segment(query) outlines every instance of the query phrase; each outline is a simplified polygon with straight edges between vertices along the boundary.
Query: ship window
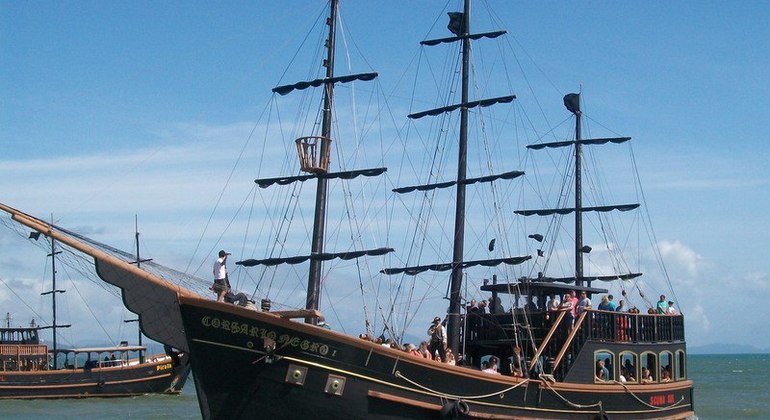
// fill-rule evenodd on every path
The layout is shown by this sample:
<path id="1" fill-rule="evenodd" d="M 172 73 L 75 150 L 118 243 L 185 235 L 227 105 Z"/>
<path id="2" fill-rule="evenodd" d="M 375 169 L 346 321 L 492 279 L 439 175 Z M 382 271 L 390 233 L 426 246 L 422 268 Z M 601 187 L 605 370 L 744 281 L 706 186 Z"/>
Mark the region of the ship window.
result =
<path id="1" fill-rule="evenodd" d="M 641 371 L 640 382 L 645 383 L 650 383 L 657 382 L 658 378 L 657 365 L 657 355 L 652 352 L 642 352 L 640 363 L 641 367 Z"/>
<path id="2" fill-rule="evenodd" d="M 594 381 L 598 383 L 611 382 L 615 380 L 613 359 L 614 361 L 614 354 L 605 350 L 601 350 L 594 353 L 594 364 L 595 368 L 594 373 Z"/>
<path id="3" fill-rule="evenodd" d="M 661 382 L 669 382 L 672 380 L 673 366 L 673 354 L 669 351 L 664 351 L 660 353 L 660 373 L 659 377 Z"/>
<path id="4" fill-rule="evenodd" d="M 685 352 L 682 350 L 676 350 L 676 373 L 675 380 L 681 380 L 686 378 L 686 361 Z"/>
<path id="5" fill-rule="evenodd" d="M 628 383 L 636 383 L 639 376 L 638 371 L 638 358 L 636 354 L 632 352 L 626 351 L 620 353 L 619 361 L 620 365 L 619 364 L 621 373 Z"/>

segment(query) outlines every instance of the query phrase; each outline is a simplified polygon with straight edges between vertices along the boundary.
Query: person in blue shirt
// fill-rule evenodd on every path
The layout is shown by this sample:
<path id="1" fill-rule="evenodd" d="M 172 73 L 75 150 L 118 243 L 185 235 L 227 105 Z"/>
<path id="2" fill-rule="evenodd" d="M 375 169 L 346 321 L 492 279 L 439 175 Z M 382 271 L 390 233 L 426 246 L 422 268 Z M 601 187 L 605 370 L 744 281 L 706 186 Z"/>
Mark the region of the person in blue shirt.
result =
<path id="1" fill-rule="evenodd" d="M 657 303 L 656 307 L 658 315 L 659 314 L 666 314 L 668 311 L 668 304 L 666 300 L 665 295 L 660 295 L 660 299 Z"/>
<path id="2" fill-rule="evenodd" d="M 614 298 L 612 294 L 608 295 L 608 302 L 609 310 L 612 311 L 616 311 L 617 309 L 617 304 L 613 301 Z"/>
<path id="3" fill-rule="evenodd" d="M 609 300 L 607 296 L 603 296 L 602 295 L 600 304 L 598 306 L 598 310 L 608 311 L 612 310 L 609 304 Z"/>

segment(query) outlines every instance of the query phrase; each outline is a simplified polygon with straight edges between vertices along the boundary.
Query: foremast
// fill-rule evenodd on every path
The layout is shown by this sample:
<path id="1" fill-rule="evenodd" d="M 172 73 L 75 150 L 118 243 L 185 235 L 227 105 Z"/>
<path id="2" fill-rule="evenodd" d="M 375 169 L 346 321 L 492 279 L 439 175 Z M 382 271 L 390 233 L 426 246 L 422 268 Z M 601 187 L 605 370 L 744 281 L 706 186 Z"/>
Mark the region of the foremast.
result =
<path id="1" fill-rule="evenodd" d="M 273 88 L 274 93 L 285 95 L 295 90 L 302 90 L 312 87 L 323 87 L 321 134 L 302 137 L 295 140 L 299 157 L 301 171 L 308 174 L 286 177 L 268 178 L 254 180 L 263 189 L 275 184 L 283 185 L 313 179 L 317 179 L 313 228 L 310 255 L 280 258 L 250 259 L 236 262 L 236 264 L 246 266 L 288 264 L 298 264 L 309 260 L 309 267 L 305 308 L 308 314 L 304 322 L 315 324 L 319 322 L 318 311 L 320 304 L 321 278 L 324 261 L 336 258 L 347 259 L 360 257 L 366 255 L 381 255 L 393 250 L 389 248 L 348 252 L 325 253 L 325 228 L 327 215 L 328 179 L 351 179 L 361 176 L 376 176 L 385 172 L 387 168 L 377 168 L 337 172 L 329 172 L 331 150 L 334 97 L 334 87 L 336 83 L 346 83 L 358 80 L 369 81 L 378 77 L 376 72 L 339 76 L 335 76 L 335 55 L 338 0 L 331 0 L 329 14 L 326 23 L 329 27 L 325 45 L 327 52 L 322 64 L 325 68 L 325 77 L 309 81 L 304 81 L 289 85 L 284 85 Z"/>
<path id="2" fill-rule="evenodd" d="M 311 249 L 311 255 L 324 253 L 324 237 L 326 216 L 328 180 L 319 176 L 317 186 Z M 322 268 L 322 261 L 317 259 L 311 259 L 307 284 L 306 309 L 311 310 L 319 310 L 321 272 Z M 336 20 L 338 4 L 338 0 L 332 0 L 330 6 L 330 15 L 328 20 L 329 32 L 327 42 L 327 57 L 323 64 L 326 68 L 326 79 L 332 79 L 334 75 L 334 66 L 336 35 Z M 322 138 L 331 139 L 331 129 L 334 83 L 325 83 L 324 88 L 322 118 Z M 320 155 L 326 157 L 330 155 L 330 141 L 322 141 L 320 147 Z M 308 318 L 308 322 L 315 322 L 315 318 Z"/>

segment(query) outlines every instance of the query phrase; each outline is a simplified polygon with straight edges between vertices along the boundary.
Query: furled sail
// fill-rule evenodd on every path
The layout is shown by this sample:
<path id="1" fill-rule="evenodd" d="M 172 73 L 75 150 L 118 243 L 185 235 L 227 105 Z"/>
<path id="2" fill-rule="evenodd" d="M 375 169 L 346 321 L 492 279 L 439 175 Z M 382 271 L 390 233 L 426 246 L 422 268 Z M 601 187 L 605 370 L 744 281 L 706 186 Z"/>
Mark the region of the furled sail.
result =
<path id="1" fill-rule="evenodd" d="M 546 148 L 557 148 L 571 146 L 577 143 L 584 145 L 599 145 L 609 143 L 619 144 L 630 140 L 632 137 L 619 137 L 615 138 L 609 138 L 587 139 L 553 142 L 528 145 L 525 147 L 535 150 L 540 150 Z"/>
<path id="2" fill-rule="evenodd" d="M 508 96 L 472 101 L 462 104 L 457 104 L 411 114 L 407 115 L 411 119 L 418 119 L 427 116 L 434 116 L 453 111 L 458 109 L 464 106 L 465 108 L 470 109 L 477 107 L 486 107 L 500 103 L 509 103 L 516 99 L 516 95 L 508 95 Z"/>
<path id="3" fill-rule="evenodd" d="M 428 40 L 420 42 L 421 45 L 434 46 L 443 43 L 450 43 L 467 38 L 467 39 L 476 40 L 483 38 L 487 38 L 491 39 L 496 38 L 507 33 L 507 31 L 494 31 L 490 32 L 475 34 L 470 34 L 466 36 L 459 36 L 436 39 L 432 40 Z"/>
<path id="4" fill-rule="evenodd" d="M 309 87 L 317 87 L 325 84 L 346 83 L 357 80 L 364 81 L 370 81 L 374 79 L 379 75 L 375 72 L 363 73 L 358 74 L 316 79 L 311 81 L 304 81 L 288 85 L 279 86 L 272 89 L 273 92 L 283 96 L 295 90 L 303 90 Z"/>
<path id="5" fill-rule="evenodd" d="M 467 186 L 469 185 L 481 182 L 491 182 L 500 179 L 512 179 L 524 175 L 524 172 L 520 171 L 510 171 L 504 173 L 473 178 L 469 178 L 459 183 Z M 415 191 L 423 191 L 446 188 L 456 185 L 457 181 L 444 182 L 431 184 L 403 187 L 394 189 L 391 191 L 398 193 L 407 193 Z"/>
<path id="6" fill-rule="evenodd" d="M 586 281 L 593 281 L 595 280 L 609 282 L 619 280 L 630 280 L 642 276 L 642 273 L 628 273 L 626 274 L 607 275 L 591 276 L 582 276 L 579 280 Z M 576 283 L 577 278 L 573 276 L 569 276 L 567 277 L 539 277 L 532 279 L 524 279 L 540 282 L 551 283 L 555 282 L 564 283 Z"/>
<path id="7" fill-rule="evenodd" d="M 249 259 L 236 262 L 236 265 L 240 265 L 248 267 L 259 265 L 272 266 L 283 264 L 298 264 L 310 260 L 317 260 L 326 261 L 338 258 L 344 260 L 349 260 L 366 256 L 379 256 L 395 251 L 391 248 L 376 248 L 378 249 L 333 253 L 323 253 L 310 255 L 261 259 Z"/>
<path id="8" fill-rule="evenodd" d="M 378 176 L 387 171 L 387 168 L 381 167 L 383 168 L 375 168 L 358 170 L 335 172 L 321 173 L 284 177 L 277 177 L 260 179 L 256 179 L 255 182 L 261 188 L 266 188 L 275 184 L 282 185 L 287 185 L 296 182 L 303 182 L 307 180 L 319 178 L 332 179 L 336 178 L 349 180 L 361 176 L 368 176 L 366 177 Z"/>
<path id="9" fill-rule="evenodd" d="M 441 264 L 436 264 L 416 266 L 400 268 L 389 268 L 381 270 L 380 272 L 387 275 L 399 274 L 403 273 L 409 275 L 415 275 L 427 271 L 434 271 L 441 272 L 450 270 L 457 264 L 453 263 L 439 263 Z M 477 260 L 460 262 L 459 264 L 463 269 L 476 266 L 481 266 L 490 267 L 502 264 L 513 265 L 518 265 L 532 258 L 529 256 L 521 256 L 519 257 L 511 257 L 495 259 Z"/>
<path id="10" fill-rule="evenodd" d="M 533 216 L 531 215 L 545 216 L 557 214 L 562 215 L 570 214 L 575 212 L 575 208 L 555 208 L 553 209 L 520 210 L 513 212 L 516 214 L 524 216 Z M 581 207 L 581 212 L 607 212 L 616 210 L 624 212 L 638 208 L 641 205 L 637 203 L 632 203 L 633 204 L 611 205 L 599 206 Z"/>

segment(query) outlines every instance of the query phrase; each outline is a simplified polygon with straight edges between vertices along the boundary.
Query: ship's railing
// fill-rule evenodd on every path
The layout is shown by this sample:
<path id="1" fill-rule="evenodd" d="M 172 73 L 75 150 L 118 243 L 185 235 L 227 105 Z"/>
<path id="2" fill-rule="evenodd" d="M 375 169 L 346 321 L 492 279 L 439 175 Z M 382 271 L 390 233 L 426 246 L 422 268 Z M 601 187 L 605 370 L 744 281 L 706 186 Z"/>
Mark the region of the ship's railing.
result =
<path id="1" fill-rule="evenodd" d="M 604 341 L 610 341 L 644 343 L 656 343 L 661 342 L 684 341 L 684 323 L 682 315 L 636 314 L 631 313 L 593 310 L 588 310 L 587 322 L 583 327 L 586 331 L 588 338 Z"/>
<path id="2" fill-rule="evenodd" d="M 47 346 L 34 344 L 35 345 L 0 345 L 0 371 L 30 371 L 47 370 L 48 353 Z"/>
<path id="3" fill-rule="evenodd" d="M 46 345 L 39 345 L 35 344 L 33 345 L 0 345 L 0 356 L 6 357 L 9 356 L 15 357 L 29 355 L 47 355 L 48 350 Z"/>

